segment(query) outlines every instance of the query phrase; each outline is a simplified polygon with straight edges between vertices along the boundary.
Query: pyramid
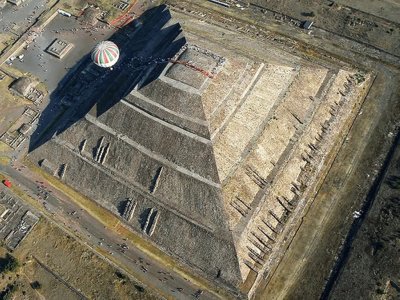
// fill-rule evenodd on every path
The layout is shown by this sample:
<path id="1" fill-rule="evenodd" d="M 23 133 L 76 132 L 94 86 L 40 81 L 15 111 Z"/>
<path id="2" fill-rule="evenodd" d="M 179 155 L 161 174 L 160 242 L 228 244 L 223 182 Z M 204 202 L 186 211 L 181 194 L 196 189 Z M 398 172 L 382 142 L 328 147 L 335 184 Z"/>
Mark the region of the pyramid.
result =
<path id="1" fill-rule="evenodd" d="M 125 29 L 119 45 L 123 42 L 120 64 L 96 81 L 99 87 L 94 97 L 87 88 L 87 112 L 66 122 L 30 153 L 30 158 L 59 179 L 116 214 L 134 230 L 153 242 L 162 250 L 209 278 L 221 281 L 231 287 L 237 287 L 252 273 L 261 273 L 269 259 L 273 259 L 280 240 L 284 238 L 285 224 L 304 204 L 304 194 L 318 175 L 334 142 L 338 139 L 352 110 L 346 111 L 348 104 L 354 109 L 358 93 L 363 87 L 352 82 L 353 72 L 321 65 L 300 64 L 299 60 L 280 50 L 274 49 L 263 57 L 238 50 L 236 40 L 224 47 L 214 38 L 189 30 L 198 26 L 185 19 L 187 31 L 172 18 L 167 7 L 162 6 L 147 15 L 143 22 Z M 92 76 L 104 72 L 88 61 L 79 76 Z M 138 68 L 137 57 L 170 58 L 162 63 L 148 62 L 148 66 Z M 71 83 L 61 93 L 70 93 L 75 85 Z M 342 90 L 351 85 L 351 92 Z M 177 19 L 186 17 L 176 13 Z"/>

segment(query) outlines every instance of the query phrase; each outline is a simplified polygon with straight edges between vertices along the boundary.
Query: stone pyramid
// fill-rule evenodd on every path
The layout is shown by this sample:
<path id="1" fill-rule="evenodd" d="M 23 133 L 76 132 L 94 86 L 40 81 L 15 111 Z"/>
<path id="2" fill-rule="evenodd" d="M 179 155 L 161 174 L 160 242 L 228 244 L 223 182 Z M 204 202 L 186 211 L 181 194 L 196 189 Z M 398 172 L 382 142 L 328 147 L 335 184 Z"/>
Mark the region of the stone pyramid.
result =
<path id="1" fill-rule="evenodd" d="M 333 129 L 339 121 L 333 119 L 332 108 L 343 109 L 343 95 L 338 91 L 349 82 L 350 72 L 319 65 L 300 65 L 299 59 L 276 49 L 262 57 L 238 50 L 243 46 L 237 38 L 226 44 L 188 29 L 197 27 L 185 18 L 187 31 L 174 21 L 166 7 L 160 7 L 116 37 L 116 43 L 121 46 L 121 60 L 114 70 L 101 77 L 96 97 L 92 97 L 90 89 L 86 89 L 85 101 L 92 104 L 83 116 L 66 122 L 53 135 L 30 154 L 31 158 L 69 185 L 118 215 L 136 231 L 182 262 L 212 279 L 216 279 L 236 288 L 251 274 L 261 272 L 268 259 L 272 259 L 289 217 L 297 208 L 304 191 L 317 173 L 311 164 L 322 165 L 330 147 L 321 145 L 321 141 L 331 134 L 333 142 L 340 129 Z M 87 63 L 80 76 L 92 76 L 106 71 L 97 69 L 91 63 Z M 76 86 L 72 82 L 63 91 L 67 93 Z"/>

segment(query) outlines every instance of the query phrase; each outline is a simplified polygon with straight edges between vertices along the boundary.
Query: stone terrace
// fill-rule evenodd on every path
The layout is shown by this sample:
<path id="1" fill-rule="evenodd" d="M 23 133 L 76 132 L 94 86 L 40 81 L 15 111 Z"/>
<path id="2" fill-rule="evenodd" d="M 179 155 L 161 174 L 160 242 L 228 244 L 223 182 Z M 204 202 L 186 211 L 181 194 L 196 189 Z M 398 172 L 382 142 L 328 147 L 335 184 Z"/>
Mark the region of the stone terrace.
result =
<path id="1" fill-rule="evenodd" d="M 203 32 L 196 22 L 190 23 L 184 14 L 175 12 L 176 19 L 185 19 L 184 33 L 187 43 L 179 48 L 172 61 L 161 65 L 150 65 L 122 84 L 127 93 L 122 93 L 119 101 L 109 104 L 109 96 L 106 92 L 87 114 L 62 132 L 58 133 L 30 154 L 31 158 L 52 174 L 118 215 L 136 231 L 182 262 L 211 279 L 217 280 L 236 288 L 252 273 L 257 274 L 271 262 L 286 234 L 291 215 L 300 214 L 311 198 L 310 192 L 321 175 L 335 145 L 343 140 L 348 124 L 356 114 L 362 99 L 361 95 L 367 86 L 368 80 L 360 83 L 355 71 L 305 63 L 270 45 L 264 45 L 264 56 L 242 53 L 240 44 L 231 43 L 226 48 L 217 38 L 223 29 L 207 30 L 210 24 L 204 25 Z M 148 36 L 139 28 L 127 35 L 133 40 L 139 34 L 141 46 L 154 56 L 165 55 L 157 47 L 157 36 Z M 181 34 L 172 34 L 180 29 L 170 20 L 162 24 L 154 14 L 147 22 L 157 22 L 161 32 L 172 32 L 170 37 L 159 35 L 164 43 L 174 43 Z M 119 64 L 124 70 L 115 70 L 115 82 L 132 73 L 128 62 Z M 186 61 L 212 75 L 208 76 L 191 67 L 175 62 Z M 223 30 L 231 35 L 235 33 Z"/>

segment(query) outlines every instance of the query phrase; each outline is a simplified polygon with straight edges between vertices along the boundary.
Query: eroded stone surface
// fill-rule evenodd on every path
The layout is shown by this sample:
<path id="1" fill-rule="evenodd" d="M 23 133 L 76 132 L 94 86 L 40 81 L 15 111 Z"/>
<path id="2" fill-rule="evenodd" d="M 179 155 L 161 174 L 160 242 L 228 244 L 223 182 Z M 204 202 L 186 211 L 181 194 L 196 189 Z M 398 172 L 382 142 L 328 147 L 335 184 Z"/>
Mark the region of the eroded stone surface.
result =
<path id="1" fill-rule="evenodd" d="M 368 75 L 362 84 L 355 79 L 356 70 L 346 71 L 322 65 L 306 63 L 265 42 L 263 54 L 240 51 L 245 47 L 238 42 L 223 46 L 218 37 L 221 30 L 241 38 L 242 34 L 219 28 L 202 35 L 212 25 L 188 22 L 188 15 L 175 11 L 173 20 L 167 18 L 163 21 L 156 15 L 149 17 L 137 31 L 129 35 L 130 39 L 143 43 L 143 48 L 154 56 L 173 57 L 173 61 L 138 71 L 129 71 L 129 63 L 120 62 L 124 70 L 115 69 L 115 82 L 128 90 L 112 94 L 122 96 L 111 104 L 106 92 L 86 115 L 39 147 L 31 155 L 31 159 L 39 162 L 44 159 L 56 166 L 68 165 L 61 180 L 122 217 L 129 198 L 135 202 L 135 209 L 129 210 L 128 224 L 164 250 L 193 268 L 235 287 L 246 280 L 249 274 L 265 269 L 274 257 L 285 234 L 292 215 L 300 214 L 310 198 L 309 192 L 316 182 L 335 145 L 341 141 L 362 100 L 360 96 L 367 85 Z M 146 29 L 146 22 L 154 23 L 152 30 L 158 26 L 158 35 Z M 171 46 L 183 38 L 186 42 L 173 52 Z M 122 84 L 118 83 L 124 73 L 129 75 Z M 184 21 L 183 31 L 174 21 Z M 191 63 L 186 65 L 175 61 Z"/>

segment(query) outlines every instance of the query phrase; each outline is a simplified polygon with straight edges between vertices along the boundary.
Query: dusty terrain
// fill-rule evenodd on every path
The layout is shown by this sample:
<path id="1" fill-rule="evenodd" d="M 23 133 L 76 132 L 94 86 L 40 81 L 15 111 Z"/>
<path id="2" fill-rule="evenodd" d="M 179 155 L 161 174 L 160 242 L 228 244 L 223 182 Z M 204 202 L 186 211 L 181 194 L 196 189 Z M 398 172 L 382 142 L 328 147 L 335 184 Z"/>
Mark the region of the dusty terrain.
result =
<path id="1" fill-rule="evenodd" d="M 259 8 L 264 8 L 265 15 L 273 15 L 274 19 L 285 21 L 285 16 L 301 22 L 301 21 L 308 20 L 314 21 L 314 27 L 320 28 L 338 36 L 342 36 L 361 43 L 370 45 L 375 48 L 398 56 L 400 52 L 398 45 L 398 41 L 400 36 L 400 28 L 398 24 L 390 23 L 386 20 L 349 7 L 342 6 L 332 1 L 325 1 L 321 2 L 310 0 L 297 1 L 291 0 L 282 1 L 278 0 L 272 0 L 268 1 L 262 0 L 254 0 L 250 3 Z"/>
<path id="2" fill-rule="evenodd" d="M 197 268 L 210 279 L 238 288 L 239 283 L 256 276 L 253 286 L 257 286 L 263 275 L 268 274 L 279 259 L 281 246 L 294 231 L 291 225 L 299 222 L 304 208 L 308 206 L 314 189 L 329 168 L 333 157 L 358 112 L 374 76 L 346 65 L 342 67 L 329 60 L 316 62 L 299 58 L 277 48 L 271 42 L 254 39 L 243 33 L 226 29 L 209 14 L 210 23 L 203 23 L 196 15 L 207 14 L 207 10 L 186 11 L 184 4 L 174 6 L 171 20 L 167 8 L 156 9 L 135 31 L 124 28 L 134 37 L 119 45 L 122 53 L 128 48 L 134 59 L 144 48 L 147 56 L 156 55 L 162 57 L 181 52 L 184 60 L 211 71 L 217 65 L 219 71 L 213 80 L 186 67 L 166 66 L 167 73 L 144 75 L 130 71 L 129 57 L 121 58 L 113 71 L 116 84 L 110 84 L 111 76 L 102 87 L 105 96 L 99 98 L 93 92 L 89 82 L 86 89 L 91 94 L 76 100 L 95 103 L 92 109 L 82 119 L 83 108 L 72 118 L 78 121 L 54 135 L 42 139 L 29 155 L 30 160 L 75 189 L 120 216 L 129 197 L 135 201 L 135 209 L 126 221 L 132 228 L 185 262 L 192 268 Z M 76 85 L 68 83 L 62 93 L 81 94 Z M 133 86 L 139 80 L 148 85 L 124 92 L 125 86 Z M 220 35 L 225 35 L 224 43 L 229 42 L 229 48 L 220 42 Z M 183 23 L 182 31 L 174 24 L 176 20 Z M 94 72 L 88 64 L 85 74 Z M 121 99 L 116 97 L 124 93 L 129 94 Z M 247 55 L 241 53 L 249 46 Z M 82 76 L 82 82 L 91 80 Z M 250 51 L 249 44 L 257 50 Z M 157 45 L 156 51 L 149 47 Z M 120 33 L 115 33 L 116 42 Z M 180 44 L 185 39 L 185 46 Z"/>
<path id="3" fill-rule="evenodd" d="M 369 299 L 400 299 L 400 261 L 399 257 L 400 247 L 400 144 L 398 138 L 396 148 L 385 177 L 383 178 L 376 195 L 371 190 L 372 198 L 363 206 L 367 209 L 372 206 L 360 220 L 356 220 L 351 234 L 355 236 L 354 241 L 350 240 L 348 246 L 348 253 L 343 256 L 342 261 L 343 267 L 332 290 L 330 299 L 352 299 L 356 298 Z"/>
<path id="4" fill-rule="evenodd" d="M 265 290 L 261 293 L 258 299 L 318 299 L 324 291 L 327 281 L 330 277 L 331 271 L 337 261 L 340 250 L 353 222 L 353 212 L 360 209 L 366 197 L 373 180 L 378 174 L 393 139 L 388 134 L 395 131 L 395 125 L 398 121 L 396 113 L 399 109 L 398 98 L 381 96 L 382 104 L 374 101 L 379 93 L 377 88 L 368 95 L 361 114 L 356 120 L 351 131 L 315 199 L 311 208 L 304 218 L 301 226 L 291 244 L 285 256 Z M 379 77 L 374 82 L 378 86 L 388 79 Z M 378 114 L 381 118 L 375 119 Z"/>
<path id="5" fill-rule="evenodd" d="M 328 43 L 318 43 L 318 39 L 308 39 L 309 42 L 329 51 L 333 55 L 341 55 L 350 59 L 355 63 L 377 71 L 378 75 L 373 85 L 362 109 L 333 165 L 310 210 L 303 220 L 302 224 L 277 270 L 264 293 L 260 294 L 259 299 L 310 299 L 319 298 L 323 292 L 325 285 L 343 242 L 353 221 L 352 213 L 361 207 L 374 178 L 378 173 L 393 139 L 394 126 L 398 122 L 399 98 L 396 91 L 398 83 L 398 65 L 392 69 L 393 73 L 387 73 L 388 69 L 380 67 L 381 61 L 385 56 L 382 52 L 374 58 L 375 62 L 365 59 L 363 55 L 352 53 L 356 48 L 346 42 L 340 45 L 333 46 Z M 292 34 L 301 40 L 305 37 L 296 34 L 297 28 L 287 20 L 280 25 L 273 28 L 277 31 Z M 291 1 L 283 1 L 278 4 L 292 8 L 285 12 L 294 17 L 297 6 L 298 17 L 304 19 L 301 13 L 304 2 L 291 6 L 287 4 Z M 292 33 L 284 27 L 286 22 L 293 28 Z M 261 1 L 267 6 L 275 1 Z M 326 36 L 318 28 L 318 35 Z M 353 51 L 344 50 L 348 47 Z M 338 36 L 331 36 L 337 40 Z M 385 44 L 380 45 L 387 49 Z"/>
<path id="6" fill-rule="evenodd" d="M 400 5 L 400 0 L 350 0 L 352 1 L 344 0 L 338 0 L 335 2 L 345 5 L 352 7 L 352 8 L 360 10 L 370 14 L 375 15 L 393 22 L 400 23 L 399 15 Z"/>
<path id="7" fill-rule="evenodd" d="M 25 105 L 29 103 L 28 101 L 23 99 L 20 97 L 11 94 L 8 90 L 9 85 L 15 80 L 13 77 L 8 76 L 0 71 L 0 76 L 5 76 L 0 82 L 0 90 L 1 98 L 0 105 L 1 103 L 0 116 L 0 131 L 1 133 L 7 130 L 17 118 L 17 117 L 21 115 L 24 109 Z"/>
<path id="8" fill-rule="evenodd" d="M 270 64 L 277 60 L 288 69 L 302 61 L 301 79 L 309 81 L 319 74 L 309 67 L 316 63 L 322 65 L 327 57 L 333 61 L 319 68 L 362 69 L 371 75 L 372 87 L 361 110 L 353 112 L 358 116 L 348 136 L 346 130 L 340 131 L 345 139 L 340 152 L 329 159 L 335 160 L 326 178 L 322 175 L 320 180 L 325 182 L 317 192 L 315 199 L 311 196 L 307 199 L 313 206 L 301 221 L 301 226 L 293 240 L 289 237 L 290 246 L 287 252 L 282 249 L 285 256 L 276 270 L 268 270 L 270 276 L 267 288 L 259 291 L 259 299 L 313 299 L 330 296 L 334 299 L 374 298 L 395 299 L 399 296 L 399 263 L 393 259 L 399 251 L 399 195 L 397 183 L 400 170 L 400 159 L 398 154 L 376 199 L 358 234 L 349 255 L 339 259 L 349 231 L 354 225 L 353 212 L 361 208 L 372 184 L 379 174 L 387 152 L 396 133 L 395 125 L 398 120 L 399 94 L 394 91 L 398 84 L 399 37 L 400 39 L 398 1 L 332 1 L 254 0 L 248 10 L 235 12 L 218 7 L 213 11 L 197 9 L 196 5 L 213 8 L 209 2 L 191 1 L 188 10 L 181 14 L 183 29 L 193 27 L 187 37 L 198 44 L 206 42 L 202 39 L 196 40 L 199 33 L 218 19 L 228 29 L 210 29 L 221 43 L 230 44 L 225 51 L 240 44 L 241 49 L 253 49 L 247 53 L 256 62 L 266 49 L 256 46 L 267 40 L 279 48 L 290 49 L 290 55 L 284 58 L 277 55 L 278 49 L 271 54 L 266 63 Z M 73 239 L 60 234 L 60 230 L 43 221 L 15 253 L 25 265 L 1 284 L 15 281 L 19 282 L 18 299 L 53 298 L 58 298 L 62 295 L 69 299 L 89 298 L 104 299 L 149 299 L 153 297 L 134 283 Z M 238 142 L 243 142 L 248 132 L 260 126 L 254 123 L 240 124 L 231 131 L 237 133 L 248 125 Z M 310 36 L 299 25 L 305 19 L 316 21 Z M 6 121 L 0 117 L 0 132 L 12 124 L 12 120 Z M 29 284 L 38 279 L 42 284 L 41 290 L 33 290 Z M 219 139 L 218 114 L 211 127 Z M 277 126 L 268 137 L 275 135 L 282 137 L 290 131 L 284 130 L 282 135 Z M 228 169 L 222 151 L 218 160 L 223 170 Z M 272 72 L 260 86 L 266 87 L 277 72 Z M 230 60 L 233 76 L 240 69 Z M 107 9 L 118 11 L 112 5 L 115 1 L 107 1 Z M 239 40 L 230 30 L 245 33 Z M 249 161 L 258 166 L 261 160 L 249 157 Z M 336 277 L 332 267 L 338 267 L 340 277 Z M 278 205 L 274 203 L 284 216 L 285 208 Z M 226 189 L 238 187 L 234 184 L 225 184 Z M 10 119 L 18 114 L 2 114 Z M 277 151 L 270 151 L 268 157 L 277 155 Z M 103 281 L 99 284 L 96 274 L 100 274 Z M 10 78 L 6 77 L 2 84 L 6 86 Z M 293 108 L 300 95 L 293 102 L 288 107 Z M 11 105 L 13 109 L 22 109 L 22 103 L 20 107 Z M 146 187 L 148 183 L 137 176 Z M 225 174 L 229 180 L 230 174 L 229 169 Z M 255 36 L 257 44 L 250 41 Z M 248 245 L 243 244 L 242 249 L 248 249 Z M 255 115 L 261 111 L 252 109 Z M 249 195 L 255 192 L 248 188 Z M 241 215 L 243 210 L 235 208 Z M 234 146 L 240 146 L 235 139 Z M 66 257 L 71 263 L 65 264 Z M 242 19 L 237 22 L 232 17 Z M 77 8 L 81 2 L 76 0 Z M 162 183 L 157 190 L 162 190 Z"/>
<path id="9" fill-rule="evenodd" d="M 21 267 L 14 273 L 7 274 L 4 281 L 0 280 L 0 290 L 9 283 L 15 283 L 18 287 L 15 293 L 15 299 L 61 299 L 159 299 L 154 295 L 145 289 L 138 283 L 128 277 L 94 254 L 90 249 L 76 241 L 70 236 L 45 220 L 41 220 L 30 234 L 13 254 L 19 260 Z M 37 280 L 41 285 L 41 289 L 33 290 L 29 284 Z M 4 248 L 0 248 L 0 257 L 4 256 L 6 252 Z"/>

